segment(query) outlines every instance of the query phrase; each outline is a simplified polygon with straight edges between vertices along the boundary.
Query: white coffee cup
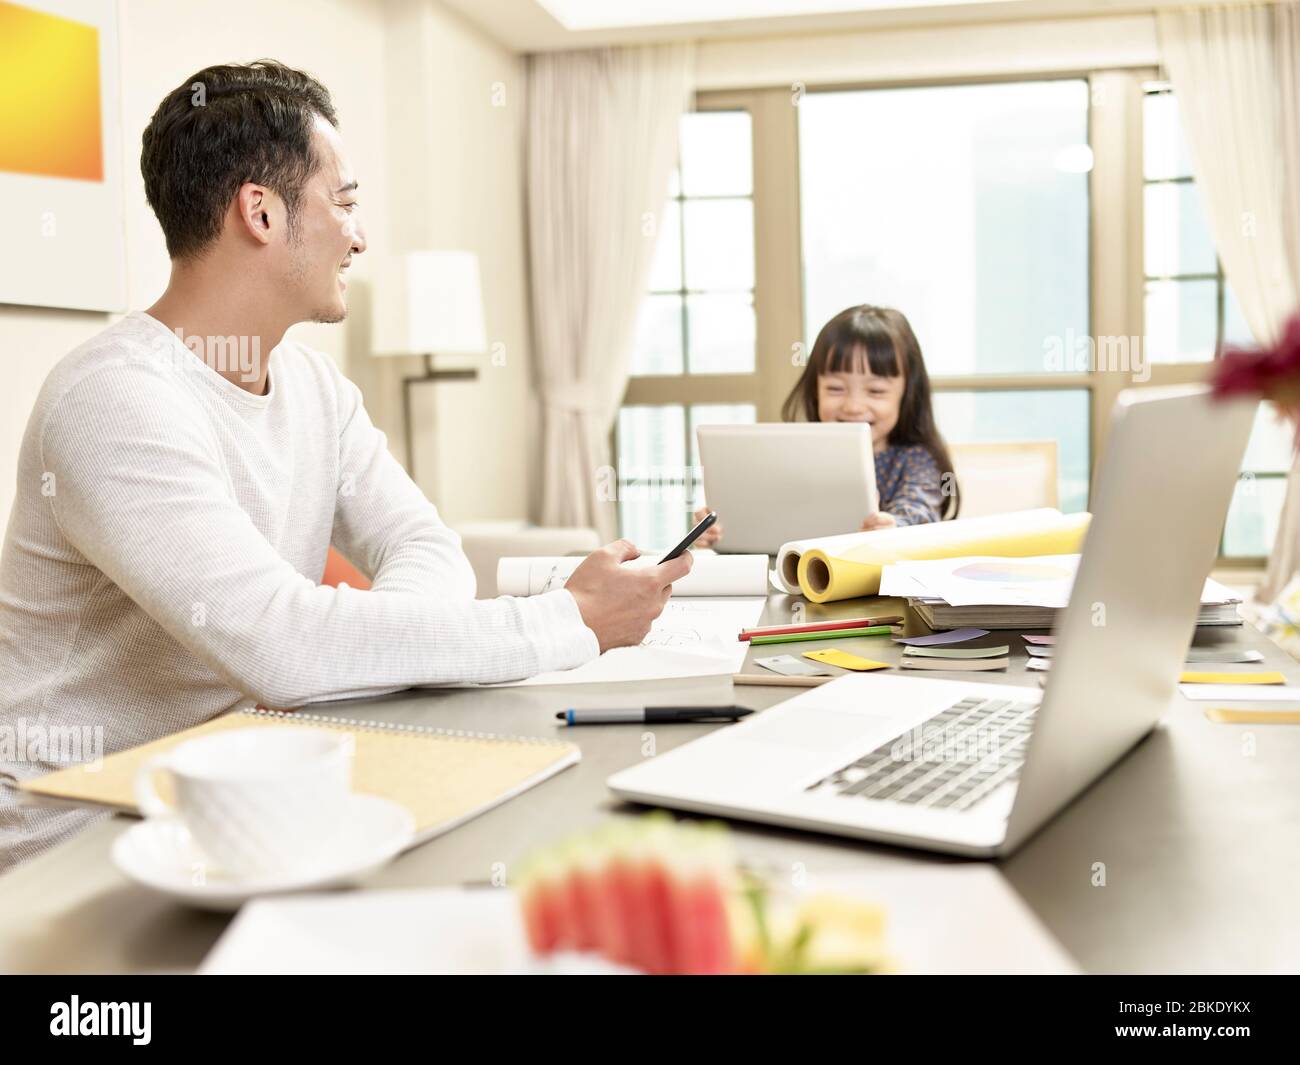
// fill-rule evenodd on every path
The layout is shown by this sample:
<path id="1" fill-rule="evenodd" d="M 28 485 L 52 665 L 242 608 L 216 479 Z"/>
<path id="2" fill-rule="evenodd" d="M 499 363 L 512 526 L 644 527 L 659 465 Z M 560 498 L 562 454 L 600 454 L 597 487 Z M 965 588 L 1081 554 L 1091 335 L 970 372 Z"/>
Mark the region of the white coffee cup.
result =
<path id="1" fill-rule="evenodd" d="M 253 727 L 191 739 L 151 760 L 138 771 L 135 790 L 138 808 L 145 817 L 177 819 L 188 829 L 195 843 L 218 871 L 242 879 L 260 879 L 307 871 L 326 860 L 350 806 L 353 738 L 347 734 L 300 727 Z M 163 771 L 172 778 L 175 806 L 167 804 L 155 789 L 154 776 Z"/>

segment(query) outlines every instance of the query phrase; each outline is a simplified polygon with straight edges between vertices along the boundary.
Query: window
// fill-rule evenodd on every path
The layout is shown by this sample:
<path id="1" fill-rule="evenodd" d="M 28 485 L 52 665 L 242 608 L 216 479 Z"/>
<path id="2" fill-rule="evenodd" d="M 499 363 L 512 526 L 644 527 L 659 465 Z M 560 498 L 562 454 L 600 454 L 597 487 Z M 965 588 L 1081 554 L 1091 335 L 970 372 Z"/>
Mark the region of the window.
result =
<path id="1" fill-rule="evenodd" d="M 1048 438 L 1058 441 L 1061 506 L 1069 511 L 1086 508 L 1090 461 L 1090 390 L 1062 374 L 1049 356 L 1089 334 L 1089 92 L 1085 80 L 1069 80 L 809 93 L 799 106 L 799 147 L 806 334 L 809 345 L 824 322 L 847 306 L 866 302 L 903 311 L 918 336 L 936 392 L 936 415 L 945 437 L 953 443 Z"/>
<path id="2" fill-rule="evenodd" d="M 1004 391 L 982 389 L 977 391 L 940 391 L 934 395 L 935 418 L 946 439 L 955 442 L 1002 442 L 1055 439 L 1057 443 L 1058 481 L 1058 506 L 1064 513 L 1087 510 L 1090 460 L 1090 395 L 1087 389 L 1067 389 Z"/>
<path id="3" fill-rule="evenodd" d="M 701 424 L 754 422 L 757 408 L 753 395 L 756 360 L 754 221 L 751 118 L 744 110 L 693 112 L 682 117 L 679 136 L 679 165 L 673 175 L 657 241 L 648 294 L 641 308 L 634 345 L 629 390 L 615 429 L 621 534 L 644 548 L 670 546 L 687 531 L 690 514 L 702 497 L 694 430 Z M 702 394 L 701 383 L 713 382 L 712 395 Z"/>
<path id="4" fill-rule="evenodd" d="M 1286 490 L 1286 479 L 1291 463 L 1293 431 L 1268 405 L 1260 407 L 1242 464 L 1242 473 L 1235 488 L 1221 547 L 1221 555 L 1227 559 L 1262 559 L 1270 554 L 1276 537 Z"/>
<path id="5" fill-rule="evenodd" d="M 1147 70 L 1104 70 L 1086 76 L 939 86 L 806 90 L 794 102 L 787 86 L 702 94 L 680 128 L 680 160 L 659 237 L 627 392 L 615 430 L 623 533 L 648 549 L 676 542 L 701 496 L 694 429 L 705 422 L 775 421 L 819 327 L 842 308 L 862 302 L 895 307 L 907 315 L 926 354 L 940 427 L 951 443 L 1053 439 L 1058 447 L 1058 503 L 1067 512 L 1086 508 L 1096 456 L 1104 451 L 1112 403 L 1123 388 L 1196 382 L 1225 344 L 1253 342 L 1209 236 L 1171 91 Z M 1290 437 L 1263 411 L 1252 435 L 1221 545 L 1224 559 L 1260 560 L 1270 551 L 1291 462 Z M 1127 223 L 1142 213 L 1141 231 Z"/>
<path id="6" fill-rule="evenodd" d="M 706 112 L 683 115 L 680 131 L 680 166 L 673 172 L 669 199 L 665 207 L 650 282 L 650 293 L 642 307 L 631 370 L 634 375 L 698 373 L 746 373 L 754 371 L 755 353 L 753 212 L 749 115 L 742 112 Z"/>
<path id="7" fill-rule="evenodd" d="M 1143 86 L 1143 173 L 1145 312 L 1146 349 L 1152 363 L 1198 363 L 1214 359 L 1226 345 L 1255 343 L 1221 267 L 1193 175 L 1175 96 L 1167 83 L 1149 82 Z M 1245 455 L 1224 531 L 1220 554 L 1226 559 L 1262 559 L 1270 553 L 1280 517 L 1292 452 L 1290 431 L 1277 423 L 1270 409 L 1261 409 Z"/>
<path id="8" fill-rule="evenodd" d="M 1202 362 L 1212 360 L 1224 344 L 1253 342 L 1235 297 L 1227 286 L 1192 173 L 1175 99 L 1167 83 L 1149 83 L 1144 86 L 1143 121 L 1145 326 L 1147 354 L 1154 363 Z"/>
<path id="9" fill-rule="evenodd" d="M 690 514 L 703 502 L 703 489 L 695 429 L 704 424 L 742 424 L 755 422 L 755 407 L 751 404 L 660 404 L 656 405 L 624 405 L 618 414 L 617 435 L 619 446 L 619 507 L 621 534 L 645 550 L 671 547 L 688 531 Z"/>

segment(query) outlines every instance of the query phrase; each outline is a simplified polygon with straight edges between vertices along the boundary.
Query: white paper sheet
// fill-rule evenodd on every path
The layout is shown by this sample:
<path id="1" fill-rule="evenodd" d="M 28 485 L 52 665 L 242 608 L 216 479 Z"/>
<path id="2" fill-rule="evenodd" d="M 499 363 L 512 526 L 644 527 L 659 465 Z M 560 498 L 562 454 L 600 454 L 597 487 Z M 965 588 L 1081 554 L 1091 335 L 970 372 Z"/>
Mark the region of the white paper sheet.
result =
<path id="1" fill-rule="evenodd" d="M 904 569 L 902 564 L 888 564 L 883 569 L 880 583 L 879 594 L 884 597 L 921 598 L 926 596 L 926 588 L 917 578 Z"/>
<path id="2" fill-rule="evenodd" d="M 643 681 L 738 673 L 741 669 L 749 643 L 737 640 L 740 630 L 756 625 L 766 602 L 765 598 L 690 598 L 673 596 L 640 646 L 614 649 L 575 669 L 545 673 L 503 686 L 528 686 L 560 684 Z"/>
<path id="3" fill-rule="evenodd" d="M 1281 701 L 1300 702 L 1300 687 L 1281 685 L 1253 684 L 1179 684 L 1179 690 L 1187 699 L 1195 701 L 1250 702 L 1274 702 Z"/>
<path id="4" fill-rule="evenodd" d="M 923 596 L 939 598 L 953 606 L 988 605 L 1027 606 L 1058 608 L 1066 606 L 1079 558 L 1077 554 L 1021 558 L 1007 558 L 992 556 L 976 556 L 898 563 L 901 573 L 923 588 Z"/>
<path id="5" fill-rule="evenodd" d="M 768 560 L 766 555 L 719 555 L 712 552 L 695 551 L 691 573 L 674 584 L 674 594 L 686 597 L 715 596 L 757 596 L 766 594 L 768 587 Z M 499 560 L 497 572 L 497 590 L 500 595 L 525 596 L 542 594 L 562 587 L 584 558 L 578 557 L 507 557 Z M 630 567 L 641 568 L 657 565 L 660 555 L 654 553 L 624 564 Z"/>
<path id="6" fill-rule="evenodd" d="M 938 600 L 953 606 L 1025 606 L 1061 609 L 1067 605 L 1080 557 L 1075 554 L 1019 558 L 979 556 L 893 563 L 883 569 L 880 594 Z M 1202 591 L 1202 606 L 1239 602 L 1240 598 L 1219 582 L 1207 578 Z"/>
<path id="7" fill-rule="evenodd" d="M 569 953 L 538 960 L 528 951 L 517 903 L 510 892 L 497 888 L 436 888 L 339 893 L 255 900 L 244 907 L 200 966 L 200 974 L 560 973 L 610 973 L 618 969 L 596 955 Z M 1075 973 L 1078 967 L 994 867 L 972 863 L 832 875 L 809 870 L 805 891 L 841 893 L 881 903 L 886 907 L 886 940 L 904 973 Z"/>

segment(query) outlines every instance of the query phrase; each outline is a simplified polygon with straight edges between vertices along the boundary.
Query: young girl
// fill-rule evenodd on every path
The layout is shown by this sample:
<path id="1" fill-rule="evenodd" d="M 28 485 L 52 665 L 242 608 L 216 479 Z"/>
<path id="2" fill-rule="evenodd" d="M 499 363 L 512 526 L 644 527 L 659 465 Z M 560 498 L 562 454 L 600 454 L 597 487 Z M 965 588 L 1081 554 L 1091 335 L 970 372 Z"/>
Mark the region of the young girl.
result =
<path id="1" fill-rule="evenodd" d="M 896 310 L 864 305 L 849 308 L 832 318 L 820 331 L 803 374 L 782 406 L 783 421 L 795 421 L 801 415 L 810 422 L 867 422 L 871 427 L 879 505 L 877 513 L 865 516 L 861 529 L 868 530 L 932 522 L 956 515 L 956 484 L 949 452 L 935 425 L 928 377 L 918 342 L 906 318 Z M 715 544 L 721 537 L 721 520 L 698 541 L 699 547 Z M 696 515 L 698 521 L 708 510 L 703 507 Z"/>

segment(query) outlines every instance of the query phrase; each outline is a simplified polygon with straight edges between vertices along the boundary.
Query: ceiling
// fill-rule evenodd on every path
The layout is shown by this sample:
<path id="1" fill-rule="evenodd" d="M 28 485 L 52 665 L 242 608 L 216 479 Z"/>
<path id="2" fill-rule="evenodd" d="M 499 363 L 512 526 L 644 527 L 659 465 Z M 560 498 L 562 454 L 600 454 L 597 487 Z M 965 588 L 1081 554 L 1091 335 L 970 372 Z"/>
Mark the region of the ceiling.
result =
<path id="1" fill-rule="evenodd" d="M 652 41 L 766 36 L 997 21 L 1009 21 L 1144 12 L 1160 7 L 1201 5 L 1214 0 L 440 0 L 492 38 L 517 53 Z"/>

